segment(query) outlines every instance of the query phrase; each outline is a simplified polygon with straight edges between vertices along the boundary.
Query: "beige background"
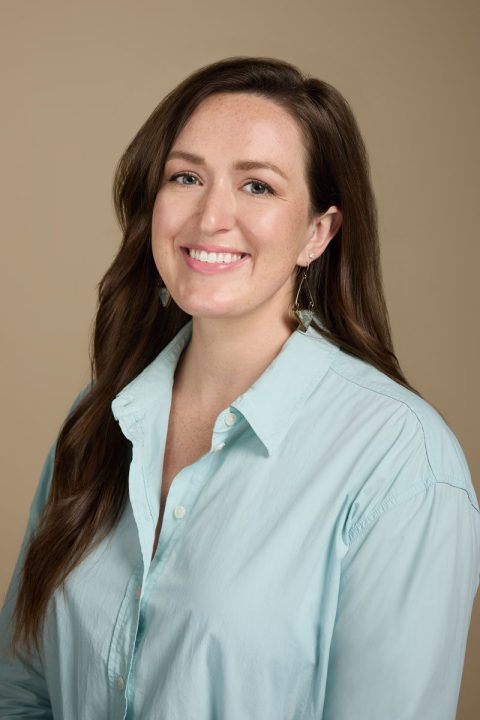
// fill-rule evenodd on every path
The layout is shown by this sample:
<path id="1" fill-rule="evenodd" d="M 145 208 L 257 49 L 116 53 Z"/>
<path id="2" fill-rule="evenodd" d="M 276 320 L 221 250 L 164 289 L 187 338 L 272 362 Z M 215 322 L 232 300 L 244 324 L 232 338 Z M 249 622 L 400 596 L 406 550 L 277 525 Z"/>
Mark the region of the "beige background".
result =
<path id="1" fill-rule="evenodd" d="M 284 58 L 338 87 L 352 105 L 368 147 L 379 210 L 384 277 L 396 351 L 407 377 L 445 416 L 463 446 L 479 495 L 480 461 L 477 426 L 479 349 L 477 312 L 479 160 L 480 106 L 478 96 L 480 3 L 465 0 L 296 2 L 244 0 L 240 3 L 184 0 L 180 3 L 73 0 L 2 0 L 0 29 L 2 106 L 0 119 L 2 228 L 1 301 L 3 346 L 2 479 L 0 596 L 4 595 L 23 534 L 28 510 L 43 460 L 73 398 L 88 379 L 88 341 L 96 303 L 96 286 L 121 241 L 110 200 L 113 169 L 125 146 L 165 93 L 196 67 L 232 54 L 267 55 Z M 480 653 L 480 592 L 474 607 L 457 718 L 464 720 L 478 718 Z"/>

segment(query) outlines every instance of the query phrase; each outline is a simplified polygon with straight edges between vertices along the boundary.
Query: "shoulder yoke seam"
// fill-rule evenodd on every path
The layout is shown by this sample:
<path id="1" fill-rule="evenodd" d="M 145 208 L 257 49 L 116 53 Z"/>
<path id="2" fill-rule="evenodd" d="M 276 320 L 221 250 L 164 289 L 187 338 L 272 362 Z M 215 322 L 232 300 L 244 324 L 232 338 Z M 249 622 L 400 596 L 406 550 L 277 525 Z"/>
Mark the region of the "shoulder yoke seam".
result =
<path id="1" fill-rule="evenodd" d="M 406 400 L 397 397 L 377 388 L 377 387 L 361 383 L 351 377 L 332 367 L 331 369 L 338 375 L 348 381 L 358 386 L 394 400 L 403 405 L 414 415 L 421 429 L 427 462 L 431 472 L 437 482 L 441 476 L 434 472 L 430 459 L 425 430 L 422 421 L 417 413 Z M 465 478 L 458 478 L 460 485 L 466 490 L 464 487 L 465 483 Z M 457 478 L 452 478 L 454 480 Z"/>

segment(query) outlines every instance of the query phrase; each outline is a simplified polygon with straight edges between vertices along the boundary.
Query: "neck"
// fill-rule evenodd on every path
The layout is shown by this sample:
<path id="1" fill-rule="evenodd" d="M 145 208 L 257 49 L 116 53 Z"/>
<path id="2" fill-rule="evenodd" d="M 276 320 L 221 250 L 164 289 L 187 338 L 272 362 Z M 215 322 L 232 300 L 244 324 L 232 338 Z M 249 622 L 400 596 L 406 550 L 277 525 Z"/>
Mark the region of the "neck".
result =
<path id="1" fill-rule="evenodd" d="M 297 325 L 288 317 L 271 318 L 260 313 L 254 318 L 247 316 L 223 318 L 192 317 L 192 338 L 178 360 L 174 381 L 174 392 L 188 399 L 188 403 L 205 412 L 217 411 L 226 407 L 253 384 L 273 360 Z"/>

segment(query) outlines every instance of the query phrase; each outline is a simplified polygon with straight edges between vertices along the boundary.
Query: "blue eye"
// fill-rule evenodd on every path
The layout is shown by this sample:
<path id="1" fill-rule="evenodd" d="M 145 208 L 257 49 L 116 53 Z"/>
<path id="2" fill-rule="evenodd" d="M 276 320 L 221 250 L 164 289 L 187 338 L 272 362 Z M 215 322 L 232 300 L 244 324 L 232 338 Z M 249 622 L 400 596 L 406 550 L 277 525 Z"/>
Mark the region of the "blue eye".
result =
<path id="1" fill-rule="evenodd" d="M 254 185 L 259 186 L 268 192 L 257 193 L 253 193 L 251 194 L 258 195 L 263 195 L 274 194 L 272 189 L 265 183 L 258 181 L 254 180 L 247 182 L 247 185 Z"/>
<path id="2" fill-rule="evenodd" d="M 273 190 L 270 186 L 263 182 L 255 180 L 251 180 L 246 183 L 244 187 L 248 185 L 252 185 L 261 188 L 264 192 L 249 192 L 249 194 L 260 196 L 273 195 L 275 194 Z M 170 178 L 170 182 L 176 182 L 180 178 L 192 178 L 195 180 L 199 180 L 196 176 L 191 173 L 178 173 Z M 182 185 L 193 185 L 197 183 L 191 182 L 182 182 L 184 181 L 176 183 Z"/>
<path id="3" fill-rule="evenodd" d="M 174 175 L 171 179 L 171 181 L 175 181 L 179 178 L 184 177 L 188 177 L 192 178 L 197 179 L 193 174 L 189 173 L 180 173 L 176 175 Z M 177 184 L 192 184 L 194 183 L 185 183 L 182 182 Z"/>

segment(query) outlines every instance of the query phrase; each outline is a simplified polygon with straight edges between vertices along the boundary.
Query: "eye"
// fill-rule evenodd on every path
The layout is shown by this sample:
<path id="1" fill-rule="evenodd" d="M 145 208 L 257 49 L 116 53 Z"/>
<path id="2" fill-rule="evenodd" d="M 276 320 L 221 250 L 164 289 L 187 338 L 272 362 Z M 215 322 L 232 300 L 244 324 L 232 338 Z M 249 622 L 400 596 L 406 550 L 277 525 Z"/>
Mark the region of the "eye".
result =
<path id="1" fill-rule="evenodd" d="M 267 195 L 273 195 L 275 194 L 272 188 L 267 184 L 263 182 L 255 180 L 251 180 L 246 183 L 244 187 L 248 185 L 254 186 L 258 189 L 259 188 L 264 192 L 249 192 L 249 194 L 260 196 Z M 171 182 L 175 182 L 179 179 L 188 178 L 195 180 L 199 180 L 196 176 L 191 173 L 187 172 L 179 173 L 172 176 L 170 179 Z M 194 182 L 179 182 L 176 184 L 187 185 L 194 185 Z"/>
<path id="2" fill-rule="evenodd" d="M 175 181 L 179 178 L 185 178 L 185 177 L 197 179 L 193 174 L 189 173 L 178 173 L 170 178 L 170 181 Z M 189 185 L 187 184 L 194 184 L 190 182 L 186 183 L 182 182 L 177 184 Z"/>
<path id="3" fill-rule="evenodd" d="M 266 195 L 271 194 L 273 195 L 274 193 L 271 187 L 265 183 L 259 181 L 253 180 L 245 184 L 248 185 L 253 185 L 261 188 L 262 189 L 268 191 L 259 193 L 255 192 L 254 192 L 250 194 L 259 195 Z"/>

